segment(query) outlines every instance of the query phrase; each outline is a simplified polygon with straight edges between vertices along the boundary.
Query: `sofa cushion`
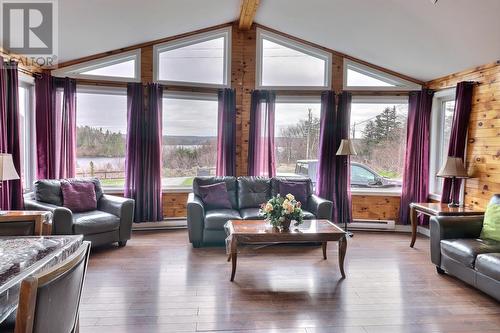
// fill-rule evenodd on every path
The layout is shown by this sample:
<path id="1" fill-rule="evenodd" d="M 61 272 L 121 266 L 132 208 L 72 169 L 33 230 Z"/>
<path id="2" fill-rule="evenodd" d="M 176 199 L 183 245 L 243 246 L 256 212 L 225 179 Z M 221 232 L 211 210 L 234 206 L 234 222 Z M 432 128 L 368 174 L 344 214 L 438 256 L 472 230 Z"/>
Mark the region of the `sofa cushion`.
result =
<path id="1" fill-rule="evenodd" d="M 37 180 L 34 184 L 34 189 L 35 197 L 36 201 L 44 202 L 58 206 L 62 206 L 63 202 L 61 191 L 60 180 L 44 179 L 42 180 Z"/>
<path id="2" fill-rule="evenodd" d="M 276 177 L 271 179 L 272 189 L 272 195 L 274 196 L 278 194 L 283 195 L 290 193 L 295 196 L 297 201 L 301 201 L 303 207 L 308 207 L 308 200 L 309 196 L 313 194 L 313 186 L 311 181 L 309 178 L 299 177 Z M 290 191 L 290 185 L 295 185 L 292 187 L 299 189 L 300 187 L 300 194 L 297 191 Z M 281 184 L 283 183 L 289 183 L 282 187 Z M 303 187 L 299 185 L 294 186 L 297 184 L 303 184 Z M 305 195 L 303 192 L 305 189 Z"/>
<path id="3" fill-rule="evenodd" d="M 193 180 L 193 193 L 201 198 L 200 186 L 204 186 L 224 182 L 226 183 L 226 187 L 231 204 L 233 209 L 237 209 L 237 184 L 236 177 L 228 176 L 224 177 L 195 177 Z"/>
<path id="4" fill-rule="evenodd" d="M 79 212 L 83 212 L 95 210 L 97 209 L 97 202 L 96 198 L 95 187 L 93 183 L 89 181 L 87 182 L 75 182 L 61 181 L 61 190 L 63 198 L 63 205 L 74 213 Z"/>
<path id="5" fill-rule="evenodd" d="M 478 254 L 500 252 L 500 242 L 491 240 L 473 239 L 449 239 L 447 240 L 441 240 L 441 251 L 442 255 L 445 255 L 454 260 L 459 262 L 470 268 L 474 268 L 475 261 Z"/>
<path id="6" fill-rule="evenodd" d="M 102 187 L 99 179 L 94 177 L 90 177 L 92 178 L 75 178 L 61 179 L 62 182 L 64 180 L 73 183 L 83 182 L 86 183 L 91 182 L 94 184 L 95 188 L 96 198 L 98 202 L 101 198 L 103 194 L 103 192 Z"/>
<path id="7" fill-rule="evenodd" d="M 253 220 L 258 219 L 260 220 L 265 218 L 259 214 L 259 208 L 243 208 L 245 209 L 240 209 L 240 214 L 242 219 L 245 220 Z"/>
<path id="8" fill-rule="evenodd" d="M 238 181 L 238 205 L 239 209 L 248 208 L 258 208 L 262 204 L 266 202 L 270 199 L 271 195 L 271 181 L 269 178 L 259 177 L 239 177 L 237 181 Z"/>
<path id="9" fill-rule="evenodd" d="M 288 182 L 281 182 L 280 184 L 280 188 L 279 192 L 281 196 L 285 196 L 289 194 L 291 194 L 296 198 L 294 199 L 304 205 L 307 203 L 308 193 L 308 184 L 307 184 L 303 182 L 291 182 L 286 181 Z"/>
<path id="10" fill-rule="evenodd" d="M 210 210 L 206 212 L 204 223 L 205 229 L 212 230 L 224 230 L 225 223 L 229 220 L 240 220 L 241 216 L 237 210 L 229 209 L 213 209 L 215 210 Z"/>
<path id="11" fill-rule="evenodd" d="M 120 224 L 120 220 L 117 216 L 98 210 L 82 213 L 77 213 L 73 214 L 73 230 L 75 234 L 81 234 L 85 235 L 94 234 L 113 231 L 119 229 Z"/>
<path id="12" fill-rule="evenodd" d="M 490 239 L 500 241 L 500 204 L 495 195 L 488 205 L 485 212 L 483 225 L 480 237 L 483 239 Z"/>
<path id="13" fill-rule="evenodd" d="M 316 216 L 312 213 L 306 210 L 302 210 L 303 214 L 303 219 L 308 220 L 316 219 Z"/>
<path id="14" fill-rule="evenodd" d="M 489 253 L 487 254 L 479 254 L 476 259 L 475 270 L 495 280 L 500 281 L 500 253 Z"/>
<path id="15" fill-rule="evenodd" d="M 221 182 L 219 183 L 211 184 L 209 185 L 199 186 L 199 190 L 201 195 L 202 200 L 204 204 L 208 210 L 213 209 L 233 209 L 228 195 L 227 188 L 225 182 Z"/>

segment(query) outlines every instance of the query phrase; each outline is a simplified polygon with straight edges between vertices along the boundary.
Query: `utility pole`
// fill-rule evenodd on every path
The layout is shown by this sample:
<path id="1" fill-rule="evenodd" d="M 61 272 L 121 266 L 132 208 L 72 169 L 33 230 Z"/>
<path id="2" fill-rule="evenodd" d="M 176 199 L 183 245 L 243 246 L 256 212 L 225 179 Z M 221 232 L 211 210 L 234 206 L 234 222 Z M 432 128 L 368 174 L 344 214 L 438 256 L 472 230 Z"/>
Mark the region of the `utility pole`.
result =
<path id="1" fill-rule="evenodd" d="M 308 122 L 307 127 L 306 146 L 306 157 L 307 161 L 309 159 L 310 151 L 310 141 L 312 122 L 312 110 L 310 107 L 308 110 Z"/>

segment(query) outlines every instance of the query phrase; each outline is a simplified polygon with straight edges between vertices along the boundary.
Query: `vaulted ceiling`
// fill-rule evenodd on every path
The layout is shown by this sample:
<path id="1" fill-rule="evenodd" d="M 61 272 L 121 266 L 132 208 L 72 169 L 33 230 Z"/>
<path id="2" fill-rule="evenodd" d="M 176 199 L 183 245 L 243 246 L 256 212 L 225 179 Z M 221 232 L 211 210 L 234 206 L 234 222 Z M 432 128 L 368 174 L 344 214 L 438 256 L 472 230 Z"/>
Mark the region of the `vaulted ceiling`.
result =
<path id="1" fill-rule="evenodd" d="M 286 33 L 421 80 L 428 80 L 500 59 L 500 0 L 439 0 L 435 6 L 428 0 L 260 0 L 255 22 Z M 233 21 L 238 19 L 240 8 L 240 0 L 114 0 L 59 0 L 59 61 L 65 61 L 136 44 Z"/>

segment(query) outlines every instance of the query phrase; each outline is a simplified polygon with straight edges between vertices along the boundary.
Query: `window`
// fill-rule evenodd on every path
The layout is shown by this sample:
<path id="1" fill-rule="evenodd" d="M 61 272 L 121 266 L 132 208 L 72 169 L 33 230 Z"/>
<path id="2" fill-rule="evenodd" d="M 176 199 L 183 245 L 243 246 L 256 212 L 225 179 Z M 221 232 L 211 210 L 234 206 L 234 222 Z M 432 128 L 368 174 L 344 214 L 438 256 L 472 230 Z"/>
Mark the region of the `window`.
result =
<path id="1" fill-rule="evenodd" d="M 407 99 L 391 98 L 370 98 L 355 97 L 351 107 L 350 136 L 353 140 L 357 155 L 351 157 L 351 187 L 361 189 L 365 191 L 401 191 L 401 180 L 403 171 L 406 143 L 406 134 L 408 107 Z"/>
<path id="2" fill-rule="evenodd" d="M 162 133 L 163 137 L 162 150 L 162 186 L 168 188 L 191 188 L 194 176 L 214 176 L 217 156 L 217 125 L 218 103 L 216 94 L 179 94 L 165 94 L 163 100 L 163 120 Z"/>
<path id="3" fill-rule="evenodd" d="M 154 46 L 154 77 L 156 81 L 170 84 L 183 85 L 189 85 L 219 87 L 225 87 L 229 86 L 230 80 L 230 39 L 231 31 L 229 27 L 224 29 L 218 30 Z"/>
<path id="4" fill-rule="evenodd" d="M 257 34 L 257 85 L 261 88 L 286 89 L 292 88 L 301 89 L 318 89 L 330 87 L 331 69 L 331 54 L 327 52 L 292 40 L 273 33 L 258 29 Z"/>
<path id="5" fill-rule="evenodd" d="M 52 75 L 62 77 L 66 76 L 68 77 L 99 80 L 106 80 L 136 82 L 140 81 L 140 49 L 133 51 L 119 54 L 71 66 L 66 67 L 52 71 Z"/>
<path id="6" fill-rule="evenodd" d="M 386 73 L 364 65 L 345 59 L 344 62 L 344 89 L 355 90 L 417 90 L 421 89 L 421 86 L 412 82 Z"/>
<path id="7" fill-rule="evenodd" d="M 455 105 L 455 89 L 447 89 L 447 90 L 436 92 L 433 102 L 431 133 L 431 150 L 430 155 L 431 159 L 430 172 L 430 191 L 434 199 L 440 199 L 443 183 L 443 179 L 435 176 L 448 156 L 448 149 Z"/>
<path id="8" fill-rule="evenodd" d="M 98 177 L 104 187 L 123 188 L 125 180 L 125 164 L 127 121 L 127 98 L 125 89 L 102 88 L 98 89 L 94 88 L 78 87 L 77 94 L 77 138 L 76 151 L 77 159 L 76 172 L 78 177 Z"/>
<path id="9" fill-rule="evenodd" d="M 34 148 L 34 132 L 32 129 L 34 126 L 33 117 L 34 117 L 32 100 L 33 86 L 31 82 L 30 83 L 24 82 L 21 77 L 18 90 L 19 94 L 19 116 L 20 138 L 21 171 L 19 170 L 23 188 L 27 191 L 31 189 L 33 184 L 35 171 L 34 169 L 35 163 Z"/>
<path id="10" fill-rule="evenodd" d="M 275 143 L 276 171 L 279 176 L 303 176 L 310 177 L 314 182 L 316 178 L 319 141 L 320 119 L 320 111 L 321 107 L 319 99 L 304 99 L 288 97 L 278 99 L 275 106 Z"/>

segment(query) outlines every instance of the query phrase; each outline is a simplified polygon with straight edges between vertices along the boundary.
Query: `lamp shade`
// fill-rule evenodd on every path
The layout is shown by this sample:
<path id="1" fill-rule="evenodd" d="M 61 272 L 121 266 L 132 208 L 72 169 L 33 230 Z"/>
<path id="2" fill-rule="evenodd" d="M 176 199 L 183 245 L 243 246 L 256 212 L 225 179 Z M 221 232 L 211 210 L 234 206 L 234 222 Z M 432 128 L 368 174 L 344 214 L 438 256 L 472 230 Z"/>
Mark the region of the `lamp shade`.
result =
<path id="1" fill-rule="evenodd" d="M 13 163 L 12 155 L 10 154 L 0 154 L 0 182 L 2 181 L 13 180 L 19 179 L 19 176 L 17 172 Z"/>
<path id="2" fill-rule="evenodd" d="M 350 139 L 343 139 L 342 138 L 341 143 L 336 153 L 336 155 L 357 155 L 357 154 L 354 148 L 353 143 Z"/>
<path id="3" fill-rule="evenodd" d="M 453 157 L 448 156 L 444 164 L 437 174 L 438 177 L 449 178 L 468 178 L 468 175 L 461 158 Z"/>

